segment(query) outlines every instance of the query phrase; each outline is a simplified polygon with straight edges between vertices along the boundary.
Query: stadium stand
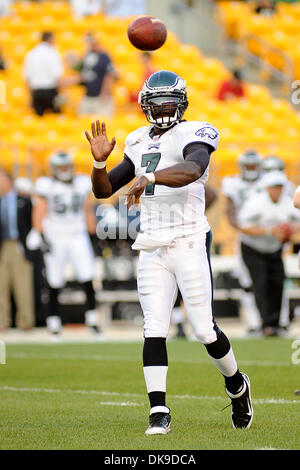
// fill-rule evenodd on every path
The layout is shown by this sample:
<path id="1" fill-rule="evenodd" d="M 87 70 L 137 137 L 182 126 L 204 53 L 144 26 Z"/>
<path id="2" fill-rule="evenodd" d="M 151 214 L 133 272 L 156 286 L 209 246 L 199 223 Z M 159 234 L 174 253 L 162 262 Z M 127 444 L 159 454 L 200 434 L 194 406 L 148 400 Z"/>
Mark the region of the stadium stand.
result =
<path id="1" fill-rule="evenodd" d="M 29 176 L 34 179 L 48 171 L 47 162 L 49 154 L 58 147 L 67 149 L 73 153 L 77 170 L 90 173 L 92 163 L 83 130 L 89 129 L 93 116 L 77 116 L 78 104 L 84 92 L 83 88 L 77 85 L 60 90 L 64 100 L 61 115 L 48 114 L 41 118 L 34 115 L 30 107 L 29 96 L 22 74 L 24 55 L 39 42 L 41 31 L 48 30 L 55 32 L 57 50 L 65 60 L 65 76 L 71 76 L 75 73 L 67 65 L 67 58 L 70 53 L 83 54 L 85 45 L 83 36 L 88 32 L 93 32 L 111 56 L 119 76 L 113 90 L 116 107 L 115 115 L 108 121 L 109 135 L 117 138 L 117 146 L 107 166 L 113 166 L 122 158 L 125 139 L 128 133 L 137 127 L 145 125 L 145 118 L 136 104 L 130 102 L 130 93 L 135 91 L 140 85 L 143 72 L 139 52 L 127 41 L 126 30 L 131 18 L 108 18 L 101 14 L 78 19 L 73 18 L 69 3 L 62 1 L 46 1 L 41 3 L 18 1 L 13 4 L 13 15 L 0 18 L 0 42 L 7 64 L 6 70 L 0 70 L 0 79 L 5 84 L 6 104 L 0 106 L 0 162 L 6 169 L 13 170 L 16 176 Z M 186 78 L 190 105 L 186 114 L 186 119 L 210 121 L 220 129 L 221 144 L 213 159 L 211 182 L 217 186 L 223 177 L 236 171 L 236 159 L 240 152 L 250 147 L 255 148 L 264 155 L 275 154 L 284 159 L 289 178 L 296 182 L 299 172 L 298 168 L 300 117 L 288 101 L 273 97 L 265 86 L 246 83 L 246 96 L 242 99 L 233 99 L 229 103 L 216 101 L 216 92 L 220 83 L 230 77 L 230 71 L 217 59 L 204 57 L 195 45 L 180 43 L 174 33 L 169 32 L 167 41 L 163 48 L 153 54 L 153 64 L 158 69 L 170 69 Z M 235 38 L 241 34 L 239 24 L 243 23 L 243 31 L 253 26 L 253 32 L 267 31 L 268 19 L 255 20 L 251 17 L 243 22 L 239 21 L 245 8 L 251 8 L 247 4 L 232 2 L 222 2 L 221 7 L 228 34 Z M 222 243 L 224 254 L 232 252 L 232 233 L 224 219 L 216 217 L 218 221 L 214 227 L 215 241 Z M 290 26 L 293 27 L 296 16 L 300 14 L 299 5 L 280 5 L 281 11 L 294 12 Z"/>
<path id="2" fill-rule="evenodd" d="M 234 2 L 222 1 L 218 3 L 219 17 L 225 29 L 227 36 L 240 42 L 243 41 L 249 51 L 253 54 L 261 58 L 275 68 L 287 73 L 294 79 L 300 79 L 300 52 L 299 47 L 294 46 L 298 43 L 299 35 L 300 3 L 294 3 L 280 2 L 276 3 L 276 9 L 274 14 L 270 16 L 261 15 L 255 13 L 254 6 L 255 2 Z"/>

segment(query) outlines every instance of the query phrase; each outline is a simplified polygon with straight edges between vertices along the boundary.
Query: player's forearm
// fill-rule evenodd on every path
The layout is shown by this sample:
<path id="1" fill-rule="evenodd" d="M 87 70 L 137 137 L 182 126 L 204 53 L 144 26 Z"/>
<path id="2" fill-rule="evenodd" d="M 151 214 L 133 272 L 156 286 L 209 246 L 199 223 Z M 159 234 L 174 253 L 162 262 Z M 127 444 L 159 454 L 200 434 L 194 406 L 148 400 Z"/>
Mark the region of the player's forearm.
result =
<path id="1" fill-rule="evenodd" d="M 206 210 L 214 203 L 217 198 L 217 194 L 216 191 L 209 186 L 207 185 L 205 185 L 205 210 Z"/>
<path id="2" fill-rule="evenodd" d="M 233 201 L 230 199 L 232 198 L 227 197 L 227 207 L 226 212 L 229 223 L 233 228 L 238 229 L 239 229 L 239 225 L 237 219 L 236 210 Z"/>
<path id="3" fill-rule="evenodd" d="M 92 189 L 94 194 L 97 199 L 102 199 L 110 197 L 112 194 L 112 187 L 107 171 L 106 173 L 106 168 L 100 169 L 93 168 L 92 175 L 91 174 L 92 185 Z"/>
<path id="4" fill-rule="evenodd" d="M 109 197 L 121 188 L 129 183 L 135 176 L 135 171 L 133 163 L 125 156 L 124 160 L 119 164 L 107 173 L 106 168 L 102 169 L 98 169 L 94 168 L 91 176 L 94 194 L 96 198 L 100 199 Z"/>
<path id="5" fill-rule="evenodd" d="M 39 232 L 42 233 L 43 231 L 43 219 L 38 219 L 34 217 L 34 213 L 32 219 L 32 228 L 33 228 Z"/>
<path id="6" fill-rule="evenodd" d="M 48 210 L 48 206 L 47 202 L 43 198 L 37 197 L 33 206 L 32 215 L 32 228 L 36 230 L 41 233 L 43 232 L 43 222 Z"/>
<path id="7" fill-rule="evenodd" d="M 297 190 L 294 195 L 294 197 L 293 202 L 295 207 L 299 209 L 300 209 L 300 190 Z"/>
<path id="8" fill-rule="evenodd" d="M 155 184 L 163 185 L 171 187 L 181 187 L 189 184 L 195 181 L 201 177 L 202 173 L 201 166 L 200 168 L 199 164 L 192 161 L 178 164 L 171 167 L 160 170 L 154 172 L 155 178 Z"/>
<path id="9" fill-rule="evenodd" d="M 233 228 L 238 229 L 239 229 L 239 224 L 238 224 L 235 212 L 227 211 L 227 216 L 229 223 Z"/>

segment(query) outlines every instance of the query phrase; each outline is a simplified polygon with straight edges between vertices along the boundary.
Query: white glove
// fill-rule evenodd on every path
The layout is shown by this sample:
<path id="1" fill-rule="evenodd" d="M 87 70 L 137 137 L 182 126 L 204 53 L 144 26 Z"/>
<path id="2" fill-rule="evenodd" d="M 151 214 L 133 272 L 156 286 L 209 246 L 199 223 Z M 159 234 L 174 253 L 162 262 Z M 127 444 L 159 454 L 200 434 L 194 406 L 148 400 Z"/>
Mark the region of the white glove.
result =
<path id="1" fill-rule="evenodd" d="M 33 228 L 28 234 L 26 238 L 26 245 L 27 249 L 32 250 L 36 250 L 40 248 L 42 244 L 43 240 L 42 241 L 42 236 L 40 232 Z"/>

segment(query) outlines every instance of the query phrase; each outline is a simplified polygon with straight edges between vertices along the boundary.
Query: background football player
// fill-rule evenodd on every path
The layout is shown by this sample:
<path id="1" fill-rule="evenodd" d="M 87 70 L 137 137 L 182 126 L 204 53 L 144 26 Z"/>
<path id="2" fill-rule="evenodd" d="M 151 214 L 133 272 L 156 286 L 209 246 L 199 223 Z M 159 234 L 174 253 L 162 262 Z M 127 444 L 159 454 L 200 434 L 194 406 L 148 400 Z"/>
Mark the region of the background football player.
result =
<path id="1" fill-rule="evenodd" d="M 262 169 L 264 173 L 268 173 L 272 171 L 280 171 L 284 173 L 286 176 L 285 169 L 285 162 L 280 158 L 276 156 L 271 155 L 266 157 L 262 160 Z M 286 179 L 286 182 L 283 188 L 283 194 L 293 197 L 295 190 L 295 186 L 290 180 Z"/>
<path id="2" fill-rule="evenodd" d="M 262 157 L 256 151 L 250 150 L 240 155 L 238 162 L 240 173 L 235 175 L 225 177 L 222 182 L 222 191 L 226 198 L 226 212 L 229 223 L 234 229 L 239 229 L 238 220 L 239 213 L 244 203 L 260 189 L 261 173 L 261 165 Z M 253 335 L 261 335 L 261 318 L 257 308 L 254 295 L 252 289 L 252 283 L 250 275 L 246 266 L 242 259 L 240 247 L 241 241 L 241 237 L 239 234 L 237 242 L 238 272 L 236 273 L 240 284 L 243 290 L 241 301 L 242 310 L 248 324 L 248 334 Z"/>
<path id="3" fill-rule="evenodd" d="M 213 315 L 213 288 L 209 256 L 211 240 L 210 227 L 204 214 L 205 207 L 204 184 L 207 179 L 210 155 L 217 148 L 219 137 L 217 129 L 207 122 L 189 122 L 181 120 L 188 105 L 186 84 L 177 74 L 167 71 L 160 71 L 153 74 L 145 83 L 139 97 L 142 109 L 150 125 L 138 129 L 130 134 L 126 140 L 124 160 L 107 174 L 106 169 L 106 160 L 115 146 L 115 138 L 107 139 L 105 123 L 92 123 L 92 137 L 86 130 L 86 137 L 90 143 L 94 162 L 92 177 L 94 195 L 98 198 L 106 198 L 137 177 L 127 193 L 127 207 L 141 199 L 141 229 L 132 248 L 140 251 L 137 276 L 139 297 L 144 316 L 143 370 L 150 404 L 149 426 L 146 431 L 146 435 L 165 434 L 170 430 L 170 410 L 166 405 L 166 385 L 168 362 L 166 343 L 173 306 L 177 295 L 177 284 L 180 289 L 188 318 L 199 342 L 204 344 L 211 359 L 224 377 L 227 394 L 231 397 L 233 427 L 250 427 L 253 415 L 251 403 L 249 378 L 239 370 L 228 338 L 216 325 Z"/>
<path id="4" fill-rule="evenodd" d="M 88 233 L 94 234 L 96 230 L 96 217 L 89 196 L 91 192 L 91 183 L 89 175 L 74 174 L 73 160 L 70 154 L 63 152 L 57 152 L 50 157 L 51 177 L 44 176 L 37 179 L 34 190 L 33 228 L 28 236 L 27 243 L 28 247 L 32 249 L 43 247 L 47 281 L 50 287 L 49 314 L 47 318 L 47 325 L 52 334 L 58 335 L 61 330 L 61 319 L 58 314 L 59 307 L 58 302 L 59 291 L 65 286 L 64 268 L 66 262 L 70 262 L 75 272 L 77 280 L 81 283 L 86 295 L 86 308 L 85 319 L 86 325 L 90 327 L 92 332 L 99 333 L 98 314 L 96 307 L 95 294 L 92 281 L 94 274 L 94 256 L 91 242 Z"/>
<path id="5" fill-rule="evenodd" d="M 262 161 L 262 168 L 264 175 L 273 171 L 279 171 L 285 174 L 286 178 L 285 182 L 283 187 L 282 194 L 293 198 L 295 191 L 295 186 L 293 182 L 288 179 L 285 170 L 285 163 L 282 159 L 275 155 L 270 155 L 265 157 Z M 282 299 L 282 306 L 280 316 L 280 325 L 282 334 L 289 329 L 290 321 L 290 314 L 289 299 L 284 288 Z"/>

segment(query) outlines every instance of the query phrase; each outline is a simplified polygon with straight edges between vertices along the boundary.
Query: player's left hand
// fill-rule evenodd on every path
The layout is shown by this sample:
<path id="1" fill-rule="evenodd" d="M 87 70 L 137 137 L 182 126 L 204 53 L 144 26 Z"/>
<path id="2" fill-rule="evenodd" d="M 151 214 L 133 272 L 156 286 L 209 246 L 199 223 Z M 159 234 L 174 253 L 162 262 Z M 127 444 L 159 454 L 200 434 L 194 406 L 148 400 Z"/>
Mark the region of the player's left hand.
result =
<path id="1" fill-rule="evenodd" d="M 129 208 L 134 204 L 138 204 L 139 202 L 140 197 L 144 191 L 145 187 L 149 184 L 149 180 L 146 177 L 142 176 L 140 176 L 129 189 L 127 193 L 126 194 L 127 197 L 125 203 Z"/>

